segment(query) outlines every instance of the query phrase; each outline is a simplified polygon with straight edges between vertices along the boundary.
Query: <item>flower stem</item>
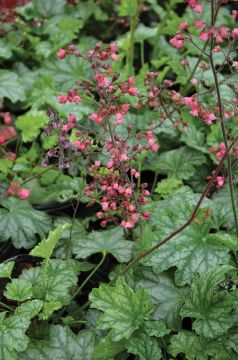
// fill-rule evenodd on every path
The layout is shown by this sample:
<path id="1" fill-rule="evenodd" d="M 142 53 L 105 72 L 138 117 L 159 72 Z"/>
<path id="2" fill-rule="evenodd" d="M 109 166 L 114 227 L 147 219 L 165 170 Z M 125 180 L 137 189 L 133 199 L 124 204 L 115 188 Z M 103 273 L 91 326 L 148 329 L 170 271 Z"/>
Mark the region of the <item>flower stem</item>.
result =
<path id="1" fill-rule="evenodd" d="M 213 58 L 214 38 L 214 36 L 212 36 L 210 46 L 210 57 L 209 55 L 211 67 L 215 83 L 215 87 L 217 98 L 218 105 L 219 109 L 219 114 L 222 133 L 225 146 L 226 150 L 229 148 L 226 131 L 225 126 L 224 115 L 221 96 L 218 78 Z M 233 213 L 236 230 L 237 238 L 238 236 L 238 221 L 234 191 L 233 183 L 232 168 L 232 164 L 231 155 L 229 152 L 227 157 L 228 171 L 228 178 L 230 193 L 231 202 Z M 215 11 L 214 9 L 215 5 L 214 0 L 212 0 L 211 3 L 211 27 L 215 27 Z"/>

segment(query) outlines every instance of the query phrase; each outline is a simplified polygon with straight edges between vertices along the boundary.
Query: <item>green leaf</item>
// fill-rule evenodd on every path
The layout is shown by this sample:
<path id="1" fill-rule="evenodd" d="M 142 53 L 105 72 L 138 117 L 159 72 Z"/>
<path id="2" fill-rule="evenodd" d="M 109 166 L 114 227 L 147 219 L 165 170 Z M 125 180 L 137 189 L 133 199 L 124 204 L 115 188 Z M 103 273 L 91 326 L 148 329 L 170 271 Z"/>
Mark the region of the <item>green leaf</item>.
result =
<path id="1" fill-rule="evenodd" d="M 186 147 L 179 147 L 181 148 L 166 152 L 159 156 L 158 163 L 157 161 L 156 167 L 160 173 L 167 174 L 168 177 L 179 179 L 183 179 L 187 180 L 194 174 L 196 170 L 196 166 L 202 165 L 206 160 L 205 156 L 200 152 L 196 150 Z"/>
<path id="2" fill-rule="evenodd" d="M 16 308 L 14 315 L 21 315 L 25 317 L 26 318 L 31 319 L 35 317 L 41 310 L 43 306 L 43 301 L 37 299 L 33 299 L 25 302 Z"/>
<path id="3" fill-rule="evenodd" d="M 188 129 L 185 133 L 185 131 L 182 132 L 180 139 L 186 143 L 189 147 L 195 149 L 204 153 L 207 153 L 207 147 L 205 143 L 205 137 L 204 133 L 197 128 L 197 127 L 192 124 L 188 124 Z"/>
<path id="4" fill-rule="evenodd" d="M 42 238 L 50 231 L 51 227 L 51 218 L 46 214 L 42 212 L 35 210 L 30 206 L 28 202 L 11 197 L 10 197 L 1 201 L 2 208 L 0 208 L 0 238 L 2 241 L 6 241 L 10 239 L 15 247 L 19 249 L 19 248 L 23 247 L 27 249 L 32 247 L 36 243 L 37 239 L 37 234 Z"/>
<path id="5" fill-rule="evenodd" d="M 143 326 L 143 329 L 142 329 L 148 336 L 163 337 L 170 332 L 170 330 L 166 328 L 165 322 L 161 320 L 147 320 Z"/>
<path id="6" fill-rule="evenodd" d="M 200 209 L 201 218 L 194 221 L 184 230 L 170 240 L 144 260 L 144 264 L 148 266 L 152 266 L 155 272 L 159 273 L 170 268 L 175 266 L 177 268 L 175 275 L 176 284 L 180 286 L 190 282 L 196 273 L 202 274 L 209 270 L 210 268 L 220 264 L 228 264 L 230 259 L 229 254 L 229 249 L 220 243 L 213 234 L 209 234 L 211 225 L 211 218 L 203 220 L 207 213 Z M 154 229 L 154 237 L 153 246 L 185 223 L 191 215 L 198 198 L 198 194 L 191 195 L 177 192 L 170 198 L 159 203 L 159 205 L 154 204 L 150 221 Z M 210 204 L 208 200 L 202 205 L 205 207 Z"/>
<path id="7" fill-rule="evenodd" d="M 62 303 L 59 301 L 52 301 L 48 302 L 45 302 L 43 308 L 42 312 L 40 313 L 39 318 L 41 320 L 46 320 L 51 316 L 53 312 L 61 308 L 62 307 Z"/>
<path id="8" fill-rule="evenodd" d="M 181 311 L 183 317 L 192 317 L 196 319 L 193 323 L 193 328 L 197 334 L 209 338 L 214 338 L 225 333 L 233 325 L 235 320 L 231 311 L 237 307 L 237 291 L 233 292 L 223 291 L 217 291 L 217 285 L 221 283 L 225 278 L 225 274 L 236 269 L 231 266 L 227 265 L 212 268 L 205 274 L 201 277 L 197 278 L 193 281 L 189 295 L 186 299 Z"/>
<path id="9" fill-rule="evenodd" d="M 48 239 L 44 239 L 37 245 L 31 250 L 30 255 L 35 256 L 41 257 L 45 259 L 49 259 L 50 258 L 57 243 L 66 229 L 70 226 L 69 224 L 65 224 L 59 226 L 55 229 L 50 232 L 48 237 L 46 238 Z"/>
<path id="10" fill-rule="evenodd" d="M 119 15 L 122 16 L 135 16 L 137 12 L 138 5 L 137 0 L 121 0 L 121 3 L 119 7 Z"/>
<path id="11" fill-rule="evenodd" d="M 145 40 L 150 38 L 156 36 L 157 32 L 158 32 L 157 27 L 151 28 L 153 27 L 148 27 L 141 23 L 140 23 L 137 28 L 135 32 L 135 37 L 137 42 L 141 42 L 145 41 Z"/>
<path id="12" fill-rule="evenodd" d="M 162 274 L 156 275 L 153 271 L 148 269 L 142 268 L 136 275 L 136 288 L 143 288 L 147 290 L 150 295 L 151 300 L 155 307 L 155 312 L 153 316 L 154 319 L 159 321 L 164 320 L 166 324 L 169 328 L 176 329 L 180 327 L 181 322 L 181 318 L 179 314 L 179 310 L 184 302 L 186 295 L 186 288 L 182 288 L 176 287 L 174 283 L 170 277 L 166 273 Z M 148 327 L 148 321 L 146 321 L 144 325 L 145 329 Z M 163 332 L 163 327 L 161 330 L 161 335 Z M 157 330 L 153 330 L 153 332 Z"/>
<path id="13" fill-rule="evenodd" d="M 171 195 L 176 190 L 184 183 L 182 181 L 174 178 L 169 178 L 167 179 L 163 179 L 159 182 L 158 183 L 155 190 L 153 190 L 157 193 L 158 193 L 164 198 Z"/>
<path id="14" fill-rule="evenodd" d="M 195 335 L 194 333 L 184 331 L 182 332 L 181 332 L 176 335 L 172 336 L 171 344 L 169 346 L 169 353 L 175 357 L 179 354 L 183 353 L 184 354 L 186 355 L 186 359 L 189 360 L 207 360 L 208 356 L 205 351 L 206 345 L 207 340 L 205 340 Z"/>
<path id="15" fill-rule="evenodd" d="M 0 159 L 0 173 L 4 173 L 6 175 L 8 174 L 13 165 L 13 161 L 7 158 L 2 158 L 4 159 Z"/>
<path id="16" fill-rule="evenodd" d="M 5 313 L 1 313 L 0 320 L 0 350 L 1 348 L 0 355 L 2 360 L 17 360 L 18 358 L 16 352 L 20 352 L 25 350 L 27 346 L 28 342 L 28 337 L 24 334 L 28 328 L 30 324 L 29 319 L 23 316 L 11 316 L 7 318 L 4 318 Z"/>
<path id="17" fill-rule="evenodd" d="M 142 333 L 143 334 L 141 334 L 137 336 L 132 336 L 127 342 L 127 348 L 128 352 L 133 354 L 135 355 L 139 355 L 139 359 L 142 360 L 159 360 L 162 358 L 162 354 L 160 348 L 156 339 L 152 338 L 147 335 Z"/>
<path id="18" fill-rule="evenodd" d="M 10 100 L 14 103 L 18 101 L 24 101 L 25 99 L 25 91 L 20 79 L 17 75 L 17 74 L 11 71 L 4 70 L 0 70 L 0 97 L 8 98 Z"/>
<path id="19" fill-rule="evenodd" d="M 40 130 L 46 125 L 49 120 L 45 112 L 42 111 L 32 110 L 25 114 L 18 117 L 16 121 L 16 126 L 18 129 L 22 131 L 22 138 L 23 142 L 28 142 L 33 140 L 40 134 Z"/>
<path id="20" fill-rule="evenodd" d="M 29 282 L 32 286 L 33 292 L 33 297 L 39 298 L 45 301 L 59 301 L 65 304 L 69 303 L 72 297 L 69 295 L 69 291 L 72 286 L 76 286 L 78 280 L 77 276 L 77 272 L 75 268 L 70 261 L 65 261 L 57 259 L 50 259 L 46 270 L 43 263 L 42 267 L 37 267 L 26 270 L 23 271 L 19 278 Z"/>
<path id="21" fill-rule="evenodd" d="M 5 39 L 0 39 L 0 60 L 1 58 L 6 59 L 10 59 L 12 55 L 11 47 L 10 44 L 5 41 L 3 40 Z"/>
<path id="22" fill-rule="evenodd" d="M 71 331 L 69 327 L 58 326 L 51 326 L 50 333 L 50 337 L 49 341 L 37 341 L 30 343 L 30 344 L 25 352 L 20 354 L 19 360 L 47 360 L 51 359 L 70 360 L 92 360 L 92 354 L 94 350 L 94 339 L 93 335 L 90 331 L 86 330 L 81 331 L 76 335 Z"/>
<path id="23" fill-rule="evenodd" d="M 175 335 L 171 337 L 171 343 L 168 348 L 169 353 L 175 357 L 179 354 L 185 354 L 186 360 L 207 360 L 211 359 L 220 360 L 237 360 L 237 333 L 232 333 L 228 332 L 227 334 L 213 340 L 199 336 L 191 332 L 187 331 L 182 331 Z"/>
<path id="24" fill-rule="evenodd" d="M 26 281 L 18 279 L 12 279 L 12 281 L 6 285 L 6 291 L 4 291 L 4 296 L 8 299 L 19 301 L 24 301 L 31 298 L 33 294 L 32 291 L 32 285 Z"/>
<path id="25" fill-rule="evenodd" d="M 52 77 L 55 81 L 56 88 L 60 91 L 68 91 L 69 88 L 75 86 L 75 81 L 80 80 L 86 80 L 84 79 L 91 80 L 91 74 L 89 66 L 87 62 L 81 58 L 77 58 L 73 56 L 68 56 L 67 58 L 61 61 L 55 60 L 57 61 L 47 63 L 42 72 L 46 73 Z M 73 109 L 77 109 L 77 106 L 73 106 L 74 107 L 70 109 L 72 113 Z"/>
<path id="26" fill-rule="evenodd" d="M 0 264 L 0 278 L 11 278 L 11 274 L 15 264 L 14 261 L 8 261 L 10 262 L 5 262 Z"/>
<path id="27" fill-rule="evenodd" d="M 101 231 L 94 231 L 88 235 L 86 240 L 79 240 L 74 244 L 73 251 L 77 258 L 86 258 L 91 255 L 95 253 L 110 253 L 120 262 L 128 262 L 132 257 L 132 251 L 133 241 L 128 241 L 123 239 L 123 230 L 117 227 L 111 230 Z"/>
<path id="28" fill-rule="evenodd" d="M 95 350 L 93 354 L 93 360 L 109 360 L 114 359 L 116 355 L 123 351 L 125 348 L 125 342 L 124 340 L 118 341 L 117 342 L 113 341 L 111 334 L 109 334 L 102 338 L 101 338 L 100 342 L 95 346 Z"/>
<path id="29" fill-rule="evenodd" d="M 54 0 L 53 2 L 45 0 L 34 0 L 32 1 L 34 6 L 39 13 L 41 15 L 45 17 L 49 17 L 60 14 L 63 12 L 66 2 L 66 0 Z"/>
<path id="30" fill-rule="evenodd" d="M 148 294 L 144 289 L 140 289 L 135 293 L 122 279 L 118 279 L 114 287 L 105 284 L 101 284 L 97 290 L 95 287 L 89 296 L 92 308 L 96 308 L 104 313 L 97 321 L 98 328 L 103 329 L 111 329 L 111 333 L 115 341 L 118 341 L 125 337 L 127 340 L 138 327 L 143 324 L 144 320 L 148 319 L 153 310 L 153 306 L 150 301 Z"/>

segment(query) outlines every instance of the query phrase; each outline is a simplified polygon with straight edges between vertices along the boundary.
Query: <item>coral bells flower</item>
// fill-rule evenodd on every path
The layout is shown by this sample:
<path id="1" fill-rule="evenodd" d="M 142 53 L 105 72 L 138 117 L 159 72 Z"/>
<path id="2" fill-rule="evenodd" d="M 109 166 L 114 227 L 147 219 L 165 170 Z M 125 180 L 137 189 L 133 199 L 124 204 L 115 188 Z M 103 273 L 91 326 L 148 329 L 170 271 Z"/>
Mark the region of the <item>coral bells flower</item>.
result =
<path id="1" fill-rule="evenodd" d="M 68 101 L 68 97 L 66 96 L 62 96 L 64 95 L 60 96 L 57 98 L 58 102 L 58 103 L 63 104 L 67 102 Z"/>
<path id="2" fill-rule="evenodd" d="M 234 28 L 232 31 L 232 34 L 234 38 L 238 39 L 238 28 Z"/>
<path id="3" fill-rule="evenodd" d="M 31 190 L 23 188 L 20 188 L 20 184 L 16 183 L 18 182 L 13 182 L 9 187 L 7 191 L 7 195 L 11 196 L 15 196 L 19 198 L 20 199 L 24 200 L 29 198 L 31 191 Z"/>
<path id="4" fill-rule="evenodd" d="M 183 47 L 185 40 L 179 35 L 177 35 L 174 37 L 169 41 L 172 46 L 177 48 L 179 49 Z"/>
<path id="5" fill-rule="evenodd" d="M 29 198 L 31 191 L 32 190 L 21 188 L 23 189 L 19 189 L 19 192 L 18 190 L 17 194 L 19 198 L 20 199 L 24 200 Z"/>
<path id="6" fill-rule="evenodd" d="M 219 151 L 216 152 L 216 157 L 218 160 L 222 158 L 224 155 L 226 151 L 226 148 L 224 143 L 222 143 L 224 142 L 220 143 L 219 147 Z"/>
<path id="7" fill-rule="evenodd" d="M 220 176 L 217 176 L 216 178 L 217 188 L 221 189 L 224 185 L 225 181 L 224 177 Z"/>
<path id="8" fill-rule="evenodd" d="M 103 119 L 100 115 L 99 117 L 99 114 L 95 112 L 96 113 L 91 114 L 89 117 L 89 119 L 93 121 L 94 123 L 95 121 L 98 125 L 102 125 L 103 121 Z"/>
<path id="9" fill-rule="evenodd" d="M 62 59 L 61 60 L 65 58 L 67 54 L 67 52 L 63 49 L 59 49 L 57 53 L 58 59 Z"/>
<path id="10" fill-rule="evenodd" d="M 197 0 L 183 0 L 184 3 L 188 4 L 191 9 L 195 12 L 198 13 L 202 13 L 202 11 L 203 11 L 201 2 Z"/>
<path id="11" fill-rule="evenodd" d="M 188 29 L 188 23 L 186 22 L 184 23 L 179 23 L 178 25 L 181 29 L 186 30 Z"/>
<path id="12" fill-rule="evenodd" d="M 203 27 L 205 24 L 205 22 L 199 19 L 197 19 L 194 23 L 195 26 L 199 29 L 203 28 Z"/>

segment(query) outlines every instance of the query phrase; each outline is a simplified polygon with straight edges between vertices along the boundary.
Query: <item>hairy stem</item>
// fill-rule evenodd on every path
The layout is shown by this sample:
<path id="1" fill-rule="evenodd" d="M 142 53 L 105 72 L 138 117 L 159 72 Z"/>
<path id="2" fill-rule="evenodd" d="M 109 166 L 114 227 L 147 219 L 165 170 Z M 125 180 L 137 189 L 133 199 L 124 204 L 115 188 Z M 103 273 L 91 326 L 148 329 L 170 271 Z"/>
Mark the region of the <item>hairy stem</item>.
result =
<path id="1" fill-rule="evenodd" d="M 225 146 L 226 149 L 228 149 L 228 143 L 226 131 L 225 127 L 224 114 L 221 96 L 218 78 L 213 58 L 214 38 L 214 36 L 212 36 L 210 46 L 210 57 L 209 55 L 211 67 L 215 83 L 215 88 L 216 92 L 219 111 L 220 122 L 222 131 L 223 139 Z M 232 163 L 231 154 L 228 154 L 227 158 L 228 170 L 228 178 L 230 193 L 231 202 L 233 213 L 236 230 L 237 238 L 238 236 L 238 219 L 235 200 L 233 183 L 232 168 Z M 215 27 L 215 4 L 214 0 L 212 0 L 211 3 L 211 27 Z"/>
<path id="2" fill-rule="evenodd" d="M 137 9 L 135 15 L 134 15 L 130 17 L 130 40 L 129 47 L 127 55 L 127 73 L 128 75 L 133 73 L 134 71 L 133 62 L 134 64 L 134 51 L 135 35 L 136 27 L 138 23 L 139 10 L 140 6 L 140 0 L 137 0 Z"/>

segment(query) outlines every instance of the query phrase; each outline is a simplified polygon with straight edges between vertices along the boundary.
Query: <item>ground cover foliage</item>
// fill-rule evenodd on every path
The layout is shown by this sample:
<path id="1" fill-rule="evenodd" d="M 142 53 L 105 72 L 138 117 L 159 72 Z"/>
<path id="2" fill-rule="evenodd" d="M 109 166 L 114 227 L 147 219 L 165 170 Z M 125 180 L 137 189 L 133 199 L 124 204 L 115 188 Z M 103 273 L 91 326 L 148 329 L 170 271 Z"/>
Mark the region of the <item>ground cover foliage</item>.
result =
<path id="1" fill-rule="evenodd" d="M 1 1 L 0 53 L 0 267 L 0 360 L 16 360 L 78 359 L 86 360 L 141 359 L 234 360 L 238 358 L 238 216 L 237 186 L 238 180 L 238 89 L 237 85 L 238 1 L 214 0 L 171 0 L 165 1 L 143 0 L 33 1 Z"/>

